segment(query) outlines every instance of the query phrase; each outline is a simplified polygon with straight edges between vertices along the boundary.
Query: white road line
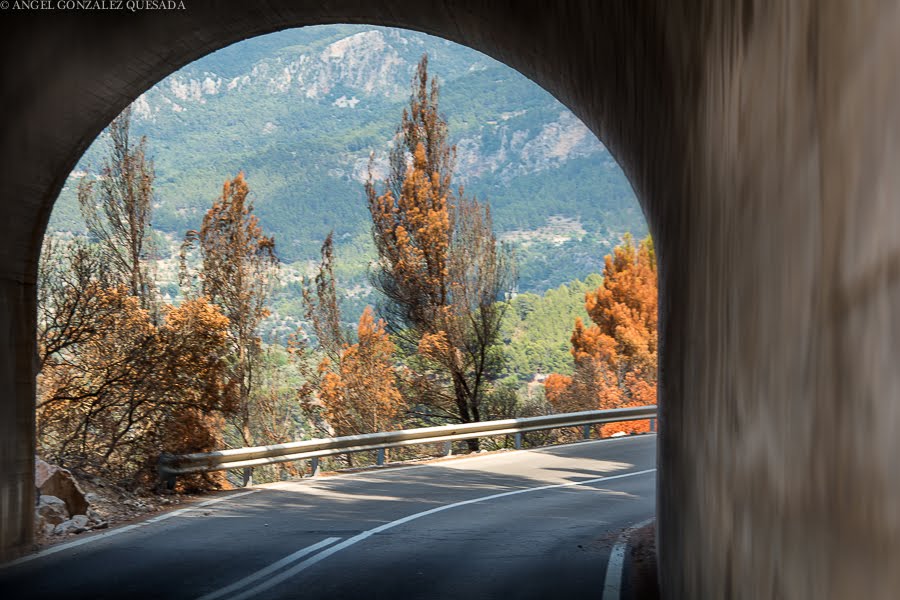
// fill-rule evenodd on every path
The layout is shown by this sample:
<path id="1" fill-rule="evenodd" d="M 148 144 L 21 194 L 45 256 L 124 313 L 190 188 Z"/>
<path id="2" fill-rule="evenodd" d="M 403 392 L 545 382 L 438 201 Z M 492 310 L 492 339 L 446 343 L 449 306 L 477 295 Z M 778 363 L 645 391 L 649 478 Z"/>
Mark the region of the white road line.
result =
<path id="1" fill-rule="evenodd" d="M 185 513 L 261 491 L 256 489 L 205 501 L 198 504 L 166 513 L 138 523 L 122 527 L 66 543 L 60 544 L 0 565 L 0 570 L 9 567 L 90 543 L 101 540 L 168 519 Z"/>
<path id="2" fill-rule="evenodd" d="M 652 518 L 636 524 L 630 527 L 621 533 L 612 549 L 608 560 L 602 600 L 620 600 L 622 578 L 625 554 L 628 546 L 628 540 L 632 533 L 652 522 Z"/>
<path id="3" fill-rule="evenodd" d="M 229 600 L 245 600 L 269 589 L 287 580 L 332 555 L 365 540 L 373 535 L 423 517 L 454 508 L 520 494 L 552 489 L 586 485 L 613 480 L 637 476 L 655 472 L 656 468 L 640 471 L 597 478 L 588 480 L 541 486 L 533 488 L 521 489 L 486 496 L 437 507 L 407 516 L 360 533 L 344 541 L 323 550 L 300 563 L 288 569 L 258 585 L 230 598 Z"/>
<path id="4" fill-rule="evenodd" d="M 198 600 L 213 600 L 234 592 L 258 580 L 271 574 L 309 554 L 317 551 L 340 540 L 342 538 L 332 537 L 310 546 L 301 549 L 264 568 L 259 570 L 244 578 L 230 585 L 200 597 Z"/>

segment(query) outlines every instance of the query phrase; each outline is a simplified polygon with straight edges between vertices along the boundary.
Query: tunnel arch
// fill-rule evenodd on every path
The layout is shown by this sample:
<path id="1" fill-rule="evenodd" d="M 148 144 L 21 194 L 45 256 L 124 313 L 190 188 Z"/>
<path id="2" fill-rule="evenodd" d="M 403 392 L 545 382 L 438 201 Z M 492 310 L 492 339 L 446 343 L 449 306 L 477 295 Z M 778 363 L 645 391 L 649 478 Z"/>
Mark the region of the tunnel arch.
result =
<path id="1" fill-rule="evenodd" d="M 522 72 L 569 106 L 612 152 L 636 189 L 658 249 L 660 281 L 659 567 L 664 594 L 669 598 L 822 597 L 894 598 L 900 577 L 900 476 L 893 460 L 900 451 L 897 368 L 900 352 L 899 203 L 892 201 L 900 182 L 895 165 L 900 163 L 900 3 L 871 0 L 775 3 L 565 1 L 549 7 L 542 1 L 418 0 L 295 2 L 280 0 L 231 6 L 192 0 L 182 12 L 7 11 L 8 34 L 0 40 L 2 73 L 0 157 L 0 383 L 0 561 L 29 548 L 33 503 L 35 278 L 41 240 L 54 199 L 79 155 L 121 108 L 167 73 L 227 43 L 289 27 L 340 22 L 378 24 L 422 31 L 475 48 Z"/>
<path id="2" fill-rule="evenodd" d="M 18 319 L 14 354 L 16 358 L 17 403 L 34 394 L 33 370 L 27 357 L 33 356 L 34 288 L 42 238 L 55 200 L 68 174 L 93 140 L 119 111 L 161 79 L 198 58 L 242 40 L 289 28 L 330 23 L 379 24 L 424 32 L 474 48 L 518 70 L 567 105 L 598 137 L 625 168 L 615 144 L 609 144 L 605 131 L 615 131 L 621 122 L 607 117 L 595 108 L 603 99 L 590 98 L 592 91 L 571 84 L 586 77 L 576 71 L 584 65 L 555 54 L 538 51 L 538 47 L 574 46 L 569 52 L 608 54 L 607 60 L 627 77 L 626 61 L 617 60 L 612 47 L 628 48 L 624 39 L 637 27 L 654 22 L 633 14 L 611 11 L 619 24 L 622 40 L 605 37 L 599 47 L 593 37 L 560 37 L 560 30 L 535 11 L 507 12 L 500 7 L 472 6 L 470 12 L 440 5 L 417 5 L 402 1 L 389 6 L 373 7 L 351 2 L 328 7 L 290 6 L 285 2 L 264 9 L 246 6 L 219 12 L 207 7 L 174 17 L 163 13 L 94 18 L 90 13 L 57 13 L 50 19 L 34 13 L 20 13 L 21 24 L 5 42 L 6 56 L 17 54 L 24 63 L 10 73 L 38 72 L 50 84 L 12 87 L 16 93 L 3 96 L 18 119 L 11 119 L 8 152 L 17 142 L 21 165 L 41 166 L 19 172 L 20 187 L 4 191 L 30 200 L 13 209 L 15 221 L 26 224 L 9 243 L 18 250 L 7 255 L 6 271 L 16 285 L 25 319 Z M 34 418 L 17 410 L 12 422 L 30 434 L 16 437 L 16 449 L 3 455 L 18 475 L 10 496 L 16 499 L 21 525 L 10 527 L 12 521 L 4 520 L 0 544 L 5 558 L 21 551 L 30 538 L 29 492 L 20 486 L 25 473 L 33 470 L 24 456 L 32 456 L 34 445 Z M 597 20 L 596 7 L 575 4 L 560 11 L 557 20 L 585 24 Z M 11 49 L 27 47 L 33 31 L 40 31 L 45 47 L 33 54 L 15 53 Z M 105 51 L 85 41 L 94 36 L 104 39 Z M 516 27 L 531 32 L 524 36 Z"/>

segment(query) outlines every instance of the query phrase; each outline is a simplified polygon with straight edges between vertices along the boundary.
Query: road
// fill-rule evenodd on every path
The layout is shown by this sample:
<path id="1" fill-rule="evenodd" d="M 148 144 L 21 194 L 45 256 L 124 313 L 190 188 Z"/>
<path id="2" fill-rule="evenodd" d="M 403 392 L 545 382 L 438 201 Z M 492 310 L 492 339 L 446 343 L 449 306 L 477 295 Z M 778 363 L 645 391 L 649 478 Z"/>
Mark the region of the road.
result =
<path id="1" fill-rule="evenodd" d="M 515 452 L 497 453 L 408 467 L 257 486 L 194 508 L 168 513 L 137 526 L 76 538 L 76 543 L 0 568 L 0 597 L 26 599 L 180 598 L 197 600 L 290 599 L 452 599 L 603 597 L 604 577 L 611 548 L 622 529 L 653 516 L 655 508 L 655 436 L 649 435 Z"/>

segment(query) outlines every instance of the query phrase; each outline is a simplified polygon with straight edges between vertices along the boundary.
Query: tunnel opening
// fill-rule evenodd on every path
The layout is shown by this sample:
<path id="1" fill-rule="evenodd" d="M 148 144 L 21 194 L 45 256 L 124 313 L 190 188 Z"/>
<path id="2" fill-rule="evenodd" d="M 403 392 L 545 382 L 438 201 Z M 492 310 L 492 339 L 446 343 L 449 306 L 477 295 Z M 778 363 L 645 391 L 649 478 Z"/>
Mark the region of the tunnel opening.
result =
<path id="1" fill-rule="evenodd" d="M 597 377 L 591 387 L 572 385 L 568 342 L 576 316 L 596 328 L 583 308 L 583 295 L 595 292 L 601 280 L 583 278 L 602 269 L 600 260 L 626 231 L 642 238 L 646 226 L 619 166 L 580 121 L 526 79 L 488 58 L 435 38 L 405 30 L 344 26 L 324 26 L 285 31 L 250 41 L 239 42 L 168 76 L 129 105 L 131 114 L 118 129 L 119 146 L 126 146 L 129 122 L 134 155 L 120 160 L 147 161 L 144 174 L 153 185 L 146 221 L 152 209 L 157 256 L 140 264 L 151 263 L 158 290 L 153 304 L 173 307 L 184 300 L 174 265 L 185 230 L 197 229 L 214 190 L 231 173 L 244 172 L 259 203 L 255 209 L 265 234 L 288 242 L 287 251 L 280 251 L 283 276 L 295 285 L 279 289 L 281 304 L 294 302 L 294 314 L 276 310 L 263 341 L 284 343 L 303 315 L 299 312 L 300 280 L 329 229 L 337 228 L 336 255 L 349 251 L 371 261 L 372 251 L 358 225 L 368 152 L 379 153 L 382 171 L 388 154 L 393 124 L 378 122 L 377 113 L 400 113 L 416 54 L 427 47 L 445 95 L 440 111 L 447 116 L 461 160 L 461 185 L 491 202 L 500 240 L 531 254 L 530 273 L 550 273 L 553 279 L 518 278 L 510 312 L 523 316 L 507 328 L 505 347 L 528 326 L 523 317 L 536 310 L 567 311 L 559 339 L 541 339 L 512 348 L 520 363 L 494 375 L 498 393 L 502 376 L 508 393 L 541 396 L 546 375 L 557 372 L 552 403 L 523 409 L 507 402 L 484 412 L 495 418 L 530 415 L 534 410 L 562 412 L 622 406 L 622 399 L 598 403 Z M 109 163 L 117 148 L 109 129 L 92 146 L 71 173 L 49 227 L 54 236 L 106 236 L 96 210 L 105 210 L 92 187 L 103 187 L 103 180 L 125 179 L 124 168 Z M 297 152 L 309 145 L 321 154 L 322 138 L 303 139 L 304 130 L 346 137 L 333 153 L 341 162 L 308 165 L 314 152 Z M 300 219 L 325 222 L 309 231 L 290 231 L 291 212 L 304 214 Z M 229 446 L 277 443 L 290 439 L 241 439 L 232 427 Z M 631 241 L 613 263 L 623 267 L 643 252 Z M 345 325 L 355 324 L 363 304 L 376 304 L 371 294 L 353 302 Z M 655 396 L 655 375 L 643 374 L 642 403 Z M 550 254 L 573 255 L 570 266 L 533 261 Z M 655 302 L 651 326 L 638 335 L 653 336 L 653 356 L 645 367 L 655 373 Z M 597 427 L 601 435 L 639 431 L 632 425 Z M 490 83 L 493 96 L 472 107 L 470 97 Z M 585 180 L 580 188 L 546 191 L 566 180 Z M 347 287 L 366 286 L 364 274 L 349 272 Z M 316 205 L 323 200 L 342 216 L 336 223 Z M 85 202 L 93 213 L 94 231 L 84 231 Z M 546 292 L 555 289 L 555 306 L 540 308 Z M 554 361 L 535 363 L 534 355 L 558 354 Z M 310 182 L 310 171 L 328 172 L 321 182 Z M 313 238 L 315 249 L 296 246 L 302 238 Z M 334 202 L 348 196 L 351 205 L 335 210 Z M 301 172 L 301 176 L 285 180 L 285 170 Z M 297 117 L 297 104 L 314 116 Z M 74 395 L 63 384 L 61 397 Z M 65 460 L 65 452 L 56 451 L 57 460 Z M 160 312 L 149 320 L 160 325 Z M 295 189 L 307 187 L 298 200 Z M 605 190 L 592 196 L 589 187 Z M 101 176 L 95 165 L 107 165 Z M 458 71 L 446 76 L 450 64 Z M 548 182 L 530 183 L 543 176 Z M 303 434 L 294 427 L 292 438 Z M 255 102 L 259 110 L 245 108 Z"/>
<path id="2" fill-rule="evenodd" d="M 549 230 L 546 234 L 557 237 L 564 236 L 570 233 L 572 229 L 576 229 L 582 224 L 578 223 L 572 224 L 570 219 L 565 218 L 567 217 L 553 214 L 554 215 L 549 215 L 548 221 L 548 225 L 543 228 Z M 574 123 L 570 120 L 575 117 L 567 116 L 561 116 L 559 121 L 553 122 L 548 126 L 543 126 L 542 131 L 557 129 L 562 129 L 565 127 L 571 128 L 580 126 L 581 129 L 577 129 L 575 134 L 572 135 L 577 139 L 583 138 L 585 134 L 589 136 L 592 135 L 587 132 L 586 128 L 575 119 Z M 157 88 L 155 87 L 150 90 L 138 98 L 132 105 L 132 107 L 138 106 L 139 107 L 144 105 L 147 101 L 146 99 L 147 95 L 152 94 Z M 619 168 L 607 153 L 607 157 L 605 166 L 601 165 L 600 168 L 611 169 L 615 169 Z M 50 230 L 60 231 L 60 227 L 53 224 L 58 223 L 62 220 L 57 216 L 51 215 L 50 221 L 51 223 Z M 173 176 L 165 171 L 160 171 L 159 178 L 170 183 L 172 183 Z M 91 176 L 78 166 L 74 172 L 76 178 L 82 178 Z M 565 406 L 567 410 L 573 410 L 577 408 L 589 408 L 585 406 L 576 406 L 569 404 L 561 404 L 557 408 L 557 412 L 563 410 L 562 406 Z M 347 98 L 345 94 L 333 101 L 338 104 L 342 98 L 348 103 L 352 103 L 355 97 Z M 510 234 L 510 239 L 514 239 L 516 235 L 524 235 L 521 230 L 508 231 Z M 170 89 L 174 89 L 183 90 L 183 88 L 179 88 L 170 76 L 166 81 L 169 81 L 171 86 Z M 630 429 L 624 428 L 620 428 L 615 430 L 605 431 L 606 435 L 609 435 L 618 431 L 633 431 Z M 584 292 L 593 291 L 593 287 L 589 289 L 589 287 L 585 281 L 584 290 L 577 293 L 574 295 L 583 295 Z M 484 144 L 490 144 L 492 141 L 489 136 L 482 136 L 481 142 Z M 247 178 L 252 184 L 255 174 L 251 171 L 247 173 Z M 174 164 L 179 161 L 177 159 L 167 158 L 163 159 L 170 164 Z M 266 219 L 264 214 L 260 212 L 262 225 L 265 229 L 266 223 Z M 69 183 L 73 185 L 68 190 L 70 194 L 75 191 L 76 185 L 72 184 L 72 178 L 70 178 Z M 521 310 L 528 312 L 529 308 L 524 306 L 523 298 L 520 297 L 519 304 L 525 307 Z M 141 135 L 140 127 L 134 127 L 135 138 L 139 135 Z M 262 129 L 267 129 L 272 122 L 271 120 L 267 120 Z M 172 297 L 176 295 L 172 289 L 168 290 L 166 295 Z M 466 181 L 467 186 L 470 190 L 473 187 L 470 181 Z M 511 438 L 504 441 L 504 444 L 511 444 Z M 644 237 L 639 233 L 641 229 L 637 228 L 635 232 L 641 237 Z M 71 195 L 69 199 L 70 211 L 71 211 L 72 198 Z M 189 97 L 179 98 L 183 101 L 189 101 Z M 636 206 L 631 206 L 631 211 L 638 210 Z M 207 193 L 204 199 L 208 201 L 208 197 L 212 194 Z M 238 168 L 236 169 L 231 169 L 231 171 L 246 170 L 244 169 Z M 432 58 L 432 64 L 437 63 L 437 59 Z M 489 191 L 486 195 L 489 199 L 492 195 Z M 591 144 L 598 145 L 600 144 L 594 140 Z M 148 157 L 152 152 L 152 150 L 148 150 Z M 164 282 L 171 286 L 173 282 Z M 628 185 L 623 175 L 622 180 Z M 453 113 L 452 108 L 446 112 Z M 221 178 L 222 173 L 215 174 Z M 188 94 L 193 92 L 181 92 L 184 94 Z M 257 198 L 262 196 L 265 194 L 258 194 Z M 95 149 L 94 152 L 94 156 L 98 155 Z M 521 291 L 534 291 L 532 290 L 518 290 Z M 571 327 L 573 323 L 566 324 Z M 594 283 L 599 283 L 595 278 Z M 580 436 L 582 432 L 578 432 L 578 436 Z M 544 438 L 543 442 L 550 441 L 545 439 Z M 92 151 L 90 149 L 88 153 L 89 155 Z M 554 242 L 554 245 L 559 245 L 558 243 Z M 172 110 L 177 112 L 177 108 Z M 605 152 L 604 150 L 600 150 L 599 152 Z M 594 269 L 595 272 L 600 269 Z M 169 297 L 164 299 L 168 301 Z M 234 77 L 231 81 L 235 81 Z M 632 248 L 632 252 L 636 249 Z M 278 440 L 270 440 L 274 442 Z M 175 104 L 176 108 L 179 105 Z M 585 319 L 588 317 L 585 314 Z M 356 182 L 361 184 L 363 182 Z M 333 100 L 330 97 L 329 100 Z M 515 118 L 515 114 L 512 118 Z M 502 147 L 501 150 L 505 150 Z M 196 217 L 196 211 L 194 215 Z M 538 378 L 532 378 L 536 380 Z M 354 142 L 349 143 L 353 144 Z M 542 291 L 546 291 L 546 289 Z M 655 389 L 654 394 L 655 396 Z"/>

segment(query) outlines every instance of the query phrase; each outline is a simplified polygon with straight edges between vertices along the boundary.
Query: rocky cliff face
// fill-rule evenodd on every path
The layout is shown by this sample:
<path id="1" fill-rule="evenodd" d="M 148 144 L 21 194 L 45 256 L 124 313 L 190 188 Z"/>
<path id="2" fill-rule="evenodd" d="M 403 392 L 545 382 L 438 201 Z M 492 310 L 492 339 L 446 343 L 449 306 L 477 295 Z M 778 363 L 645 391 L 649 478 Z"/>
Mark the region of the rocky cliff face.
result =
<path id="1" fill-rule="evenodd" d="M 457 166 L 464 179 L 476 178 L 489 173 L 499 173 L 501 181 L 508 182 L 515 177 L 539 172 L 560 166 L 568 160 L 578 157 L 586 157 L 604 152 L 603 148 L 596 138 L 570 111 L 562 110 L 554 120 L 543 122 L 539 130 L 516 129 L 515 124 L 507 124 L 508 116 L 500 115 L 500 121 L 490 121 L 484 126 L 493 128 L 500 139 L 500 147 L 494 150 L 486 149 L 481 136 L 466 136 L 457 140 Z M 525 116 L 525 110 L 511 116 Z"/>
<path id="2" fill-rule="evenodd" d="M 133 108 L 138 119 L 167 127 L 174 112 L 203 119 L 213 108 L 207 106 L 225 96 L 239 99 L 250 109 L 264 99 L 295 103 L 301 113 L 305 102 L 331 108 L 335 112 L 394 104 L 398 106 L 391 118 L 399 118 L 399 106 L 406 100 L 419 56 L 440 41 L 414 32 L 374 28 L 346 35 L 321 47 L 291 46 L 258 61 L 243 74 L 227 77 L 203 69 L 203 61 L 173 74 L 137 99 Z M 499 172 L 502 181 L 556 167 L 575 157 L 586 157 L 604 153 L 604 149 L 589 130 L 570 112 L 563 108 L 544 114 L 554 101 L 547 95 L 541 106 L 487 114 L 483 120 L 465 123 L 461 133 L 454 136 L 458 153 L 458 177 L 464 181 Z M 449 88 L 455 79 L 468 76 L 476 78 L 489 69 L 505 69 L 498 62 L 459 46 L 451 63 L 456 71 L 440 80 Z M 347 157 L 349 170 L 357 180 L 365 180 L 366 170 L 359 165 L 368 161 L 365 157 Z M 269 120 L 263 125 L 259 135 L 271 135 L 279 129 L 279 123 Z M 446 73 L 448 69 L 432 58 L 432 72 Z M 374 148 L 363 148 L 360 153 L 367 155 Z M 384 139 L 379 145 L 384 149 L 389 141 Z"/>
<path id="3" fill-rule="evenodd" d="M 369 30 L 349 35 L 329 44 L 322 50 L 314 51 L 304 47 L 287 48 L 276 56 L 258 61 L 246 73 L 226 79 L 213 72 L 198 73 L 191 67 L 174 74 L 141 96 L 136 103 L 136 114 L 141 118 L 151 120 L 159 119 L 168 110 L 180 112 L 190 109 L 191 104 L 205 104 L 208 97 L 223 94 L 240 94 L 251 97 L 257 94 L 289 94 L 313 100 L 331 101 L 333 105 L 343 108 L 353 108 L 364 97 L 376 95 L 394 97 L 406 93 L 412 66 L 397 51 L 381 30 Z M 339 87 L 352 90 L 360 96 L 330 98 L 332 91 Z M 398 33 L 393 42 L 407 42 Z"/>
<path id="4" fill-rule="evenodd" d="M 389 97 L 402 95 L 407 91 L 413 65 L 403 58 L 380 30 L 368 30 L 349 35 L 327 45 L 321 51 L 302 46 L 285 48 L 274 56 L 262 59 L 242 74 L 226 78 L 214 72 L 200 71 L 204 65 L 202 60 L 170 76 L 155 86 L 136 101 L 136 115 L 149 121 L 164 117 L 167 110 L 178 112 L 189 110 L 191 105 L 206 103 L 210 96 L 225 94 L 239 94 L 249 97 L 259 94 L 288 94 L 313 100 L 328 101 L 341 108 L 352 107 L 363 97 L 376 95 Z M 329 98 L 337 86 L 357 92 L 359 97 Z M 398 34 L 393 41 L 405 40 Z"/>

